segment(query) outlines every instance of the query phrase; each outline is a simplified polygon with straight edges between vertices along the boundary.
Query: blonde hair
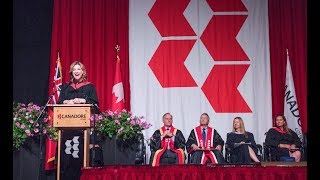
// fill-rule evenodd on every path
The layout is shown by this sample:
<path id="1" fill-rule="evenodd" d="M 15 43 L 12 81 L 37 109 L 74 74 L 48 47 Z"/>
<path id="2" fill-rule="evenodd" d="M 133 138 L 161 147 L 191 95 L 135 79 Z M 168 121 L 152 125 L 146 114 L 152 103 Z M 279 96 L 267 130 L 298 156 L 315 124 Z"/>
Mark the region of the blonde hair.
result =
<path id="1" fill-rule="evenodd" d="M 240 117 L 235 117 L 233 121 L 232 128 L 232 132 L 236 132 L 235 128 L 234 127 L 234 122 L 236 119 L 239 120 L 240 124 L 240 132 L 244 134 L 246 138 L 247 136 L 247 131 L 246 133 L 244 122 L 242 118 Z"/>
<path id="2" fill-rule="evenodd" d="M 84 65 L 85 64 L 83 64 L 79 61 L 74 61 L 70 66 L 69 74 L 70 76 L 70 82 L 74 82 L 73 71 L 73 69 L 75 65 L 79 65 L 83 72 L 82 76 L 80 80 L 80 82 L 86 82 L 87 80 L 87 76 L 86 69 Z"/>

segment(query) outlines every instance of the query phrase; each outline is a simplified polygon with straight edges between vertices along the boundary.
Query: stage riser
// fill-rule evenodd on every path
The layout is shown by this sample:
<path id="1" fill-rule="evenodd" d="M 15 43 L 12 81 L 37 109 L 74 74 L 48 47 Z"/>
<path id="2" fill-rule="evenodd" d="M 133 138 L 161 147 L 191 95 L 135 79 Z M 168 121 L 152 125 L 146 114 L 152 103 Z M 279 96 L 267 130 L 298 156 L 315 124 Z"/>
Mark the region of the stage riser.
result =
<path id="1" fill-rule="evenodd" d="M 93 168 L 83 169 L 81 177 L 81 180 L 99 179 L 102 180 L 119 180 L 136 179 L 153 180 L 157 179 L 192 180 L 206 179 L 241 180 L 262 180 L 279 179 L 302 180 L 307 180 L 307 166 L 293 166 L 289 167 L 273 166 L 244 166 L 246 165 L 238 166 L 216 166 L 188 165 L 175 165 L 169 166 L 150 167 L 152 166 L 107 166 L 100 168 Z"/>

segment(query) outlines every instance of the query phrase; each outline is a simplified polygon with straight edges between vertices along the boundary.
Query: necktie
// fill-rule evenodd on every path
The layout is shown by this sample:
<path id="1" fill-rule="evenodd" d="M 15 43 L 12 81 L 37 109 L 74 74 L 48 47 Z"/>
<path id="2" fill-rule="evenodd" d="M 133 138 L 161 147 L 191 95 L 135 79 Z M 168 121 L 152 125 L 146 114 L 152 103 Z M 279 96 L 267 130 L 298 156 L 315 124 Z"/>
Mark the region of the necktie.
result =
<path id="1" fill-rule="evenodd" d="M 203 128 L 202 135 L 204 143 L 205 145 L 206 141 L 206 131 L 205 130 L 207 129 Z"/>
<path id="2" fill-rule="evenodd" d="M 170 143 L 168 143 L 167 149 L 170 149 Z M 165 129 L 168 131 L 171 129 L 167 128 Z M 170 140 L 168 139 L 166 140 L 170 142 Z"/>

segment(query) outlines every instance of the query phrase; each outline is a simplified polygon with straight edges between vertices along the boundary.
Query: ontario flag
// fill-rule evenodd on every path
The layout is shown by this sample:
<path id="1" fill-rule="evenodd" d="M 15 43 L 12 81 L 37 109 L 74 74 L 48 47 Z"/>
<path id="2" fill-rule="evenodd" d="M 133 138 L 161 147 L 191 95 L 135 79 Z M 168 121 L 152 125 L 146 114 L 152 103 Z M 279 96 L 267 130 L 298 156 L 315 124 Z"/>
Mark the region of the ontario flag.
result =
<path id="1" fill-rule="evenodd" d="M 284 115 L 286 118 L 288 123 L 288 127 L 295 131 L 299 137 L 302 142 L 303 138 L 300 117 L 299 113 L 297 97 L 296 96 L 294 83 L 292 71 L 289 57 L 288 48 L 287 51 L 287 57 L 286 76 L 285 90 L 284 101 Z"/>
<path id="2" fill-rule="evenodd" d="M 60 94 L 59 87 L 61 84 L 62 86 L 62 71 L 60 59 L 59 53 L 58 51 L 57 65 L 55 70 L 54 81 L 53 80 L 54 85 L 52 90 L 52 94 L 54 94 L 52 98 L 52 104 L 56 104 L 56 103 L 58 100 Z"/>
<path id="3" fill-rule="evenodd" d="M 116 48 L 117 52 L 116 61 L 115 75 L 114 80 L 114 84 L 112 90 L 112 101 L 111 110 L 114 111 L 120 111 L 124 109 L 125 107 L 124 103 L 125 103 L 124 97 L 124 93 L 123 84 L 121 76 L 120 60 L 119 53 L 119 47 L 117 44 Z"/>
<path id="4" fill-rule="evenodd" d="M 60 94 L 60 90 L 59 86 L 62 85 L 62 69 L 60 60 L 59 51 L 58 53 L 57 62 L 53 79 L 52 97 L 51 102 L 52 104 L 56 104 L 58 100 Z M 45 166 L 45 170 L 49 170 L 56 169 L 56 166 L 54 162 L 56 153 L 57 146 L 57 142 L 47 137 L 46 142 L 46 147 Z M 47 122 L 49 126 L 52 126 L 53 113 L 52 109 L 49 108 L 48 113 L 48 122 Z"/>

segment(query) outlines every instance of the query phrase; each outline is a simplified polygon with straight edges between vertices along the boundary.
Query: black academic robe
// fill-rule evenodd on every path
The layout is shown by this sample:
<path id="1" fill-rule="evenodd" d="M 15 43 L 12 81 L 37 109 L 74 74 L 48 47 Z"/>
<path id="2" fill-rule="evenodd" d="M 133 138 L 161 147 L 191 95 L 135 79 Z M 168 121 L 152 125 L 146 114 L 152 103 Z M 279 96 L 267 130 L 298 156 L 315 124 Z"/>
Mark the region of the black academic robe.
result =
<path id="1" fill-rule="evenodd" d="M 250 146 L 257 155 L 257 153 L 258 149 L 257 148 L 256 142 L 255 142 L 253 134 L 250 132 L 246 132 L 246 136 L 245 134 L 240 134 L 233 132 L 231 132 L 227 134 L 226 146 L 227 145 L 230 149 L 230 159 L 231 163 L 251 163 L 252 161 L 251 156 L 250 158 L 249 150 L 248 146 Z M 245 144 L 237 144 L 241 142 L 250 143 L 249 145 Z"/>
<path id="2" fill-rule="evenodd" d="M 281 144 L 295 144 L 297 148 L 301 148 L 302 143 L 300 139 L 296 133 L 290 129 L 289 130 L 291 134 L 286 133 L 282 133 L 276 130 L 276 128 L 271 128 L 267 133 L 267 135 L 265 141 L 266 147 L 267 145 L 270 149 L 271 156 L 271 160 L 275 161 L 279 161 L 280 159 L 280 157 L 289 157 L 289 149 L 285 148 L 279 148 L 278 145 Z"/>
<path id="3" fill-rule="evenodd" d="M 186 143 L 186 149 L 191 156 L 189 157 L 191 158 L 189 162 L 193 164 L 201 164 L 202 152 L 200 151 L 192 151 L 192 147 L 191 146 L 192 144 L 196 144 L 198 147 L 199 145 L 197 142 L 197 141 L 194 129 L 192 129 L 189 135 L 188 139 Z M 214 129 L 213 140 L 213 148 L 214 148 L 219 145 L 221 145 L 223 149 L 224 143 L 224 141 L 216 129 Z M 224 159 L 222 152 L 217 150 L 212 150 L 217 159 L 218 163 L 223 163 L 225 162 Z M 209 161 L 208 163 L 210 163 Z"/>
<path id="4" fill-rule="evenodd" d="M 150 141 L 150 150 L 151 152 L 149 164 L 152 164 L 154 157 L 155 154 L 157 150 L 162 149 L 161 144 L 161 137 L 160 128 L 153 133 L 153 134 Z M 169 150 L 166 150 L 163 154 L 160 159 L 160 164 L 178 164 L 177 159 L 177 154 L 176 154 Z M 176 134 L 172 139 L 174 140 L 174 149 L 182 149 L 184 152 L 185 150 L 185 138 L 183 134 L 180 130 L 177 129 Z"/>
<path id="5" fill-rule="evenodd" d="M 83 82 L 78 84 L 72 83 L 70 83 L 64 84 L 59 87 L 61 91 L 60 92 L 59 98 L 57 102 L 57 104 L 63 104 L 63 100 L 68 100 L 76 98 L 83 98 L 86 100 L 86 104 L 92 104 L 96 105 L 93 109 L 92 113 L 96 114 L 101 113 L 99 108 L 98 110 L 97 108 L 99 104 L 97 93 L 95 86 L 90 82 Z M 102 137 L 100 133 L 96 131 L 96 133 L 94 133 L 93 128 L 91 128 L 90 137 L 90 144 L 95 144 L 100 145 L 102 141 Z M 94 148 L 90 150 L 90 165 L 94 164 L 93 159 L 92 152 L 96 153 L 101 151 L 101 147 L 99 151 Z M 83 130 L 71 130 L 75 133 L 83 134 Z M 94 157 L 95 161 L 102 161 L 100 164 L 104 164 L 103 163 L 103 159 L 97 159 L 97 157 Z M 63 157 L 60 161 L 65 162 L 69 161 L 69 159 L 64 159 Z"/>
<path id="6" fill-rule="evenodd" d="M 83 82 L 78 84 L 72 83 L 64 84 L 60 86 L 61 91 L 60 92 L 59 98 L 57 104 L 63 104 L 63 100 L 68 100 L 76 98 L 82 98 L 86 99 L 86 104 L 94 104 L 98 106 L 99 104 L 97 93 L 95 86 L 90 82 Z M 99 144 L 101 141 L 101 136 L 98 132 L 95 137 L 94 135 L 95 134 L 91 132 L 90 135 L 90 143 L 92 143 Z M 93 111 L 94 109 L 93 113 L 101 113 L 97 110 L 94 106 Z"/>
<path id="7" fill-rule="evenodd" d="M 97 93 L 95 86 L 91 83 L 90 82 L 86 82 L 84 83 L 75 84 L 73 83 L 69 84 L 64 84 L 60 86 L 61 91 L 59 97 L 57 104 L 63 104 L 64 99 L 65 100 L 68 100 L 76 98 L 82 98 L 86 99 L 86 103 L 89 104 L 94 104 L 98 105 L 99 103 Z"/>

